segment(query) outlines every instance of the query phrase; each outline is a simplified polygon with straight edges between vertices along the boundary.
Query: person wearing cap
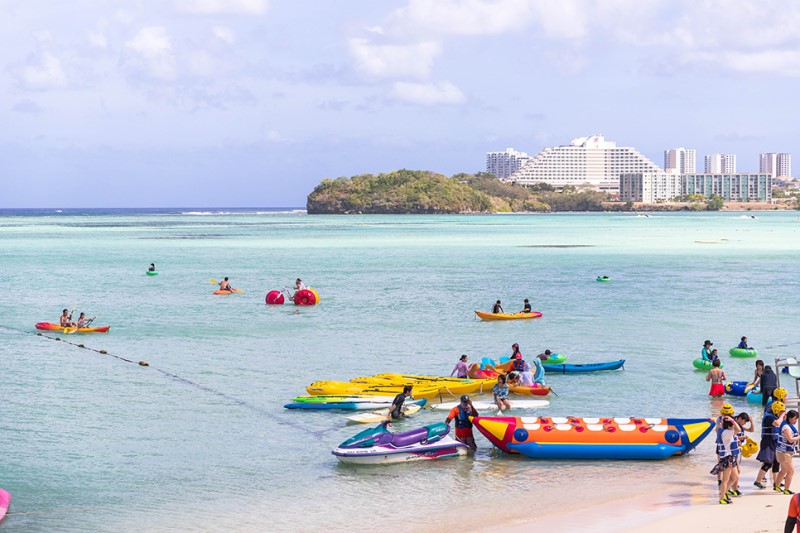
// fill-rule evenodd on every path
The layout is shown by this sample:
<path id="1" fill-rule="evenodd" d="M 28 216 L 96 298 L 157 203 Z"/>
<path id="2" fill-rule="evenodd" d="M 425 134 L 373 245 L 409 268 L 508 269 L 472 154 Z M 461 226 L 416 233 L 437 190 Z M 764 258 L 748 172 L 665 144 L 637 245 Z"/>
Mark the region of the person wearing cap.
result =
<path id="1" fill-rule="evenodd" d="M 725 389 L 722 382 L 727 379 L 724 370 L 720 369 L 721 363 L 719 359 L 715 359 L 712 363 L 713 367 L 708 373 L 706 377 L 706 382 L 711 381 L 711 387 L 709 393 L 710 396 L 721 396 L 725 394 Z"/>
<path id="2" fill-rule="evenodd" d="M 732 503 L 729 496 L 729 491 L 732 492 L 738 473 L 736 466 L 738 443 L 736 438 L 736 434 L 741 429 L 732 417 L 724 414 L 721 418 L 721 427 L 717 430 L 716 445 L 718 458 L 718 462 L 711 471 L 711 473 L 721 477 L 718 486 L 720 504 L 728 504 Z"/>
<path id="3" fill-rule="evenodd" d="M 781 485 L 784 485 L 782 493 L 786 495 L 794 495 L 790 488 L 794 472 L 793 461 L 793 456 L 798 450 L 798 441 L 800 441 L 800 433 L 797 428 L 798 414 L 797 410 L 788 410 L 785 415 L 785 419 L 779 428 L 779 433 L 778 440 L 776 444 L 776 458 L 780 465 L 780 469 L 775 477 L 774 486 L 774 490 L 781 491 Z"/>
<path id="4" fill-rule="evenodd" d="M 711 349 L 710 347 L 714 344 L 709 340 L 705 340 L 701 352 L 702 360 L 710 362 L 712 361 L 711 353 Z"/>
<path id="5" fill-rule="evenodd" d="M 479 415 L 468 395 L 461 395 L 461 401 L 457 406 L 451 409 L 445 422 L 449 426 L 450 422 L 455 420 L 455 438 L 466 445 L 474 452 L 477 448 L 472 429 L 473 425 L 470 418 Z"/>
<path id="6" fill-rule="evenodd" d="M 720 410 L 720 416 L 717 417 L 715 421 L 715 432 L 719 433 L 722 428 L 722 424 L 725 417 L 729 417 L 734 414 L 734 410 L 733 406 L 729 403 L 724 403 Z M 722 472 L 717 472 L 718 485 L 721 485 L 722 481 Z M 719 463 L 719 449 L 718 446 L 716 452 L 718 461 Z"/>
<path id="7" fill-rule="evenodd" d="M 412 385 L 405 385 L 402 393 L 398 394 L 394 399 L 387 417 L 387 420 L 396 419 L 406 417 L 402 410 L 403 405 L 406 398 L 410 397 L 412 393 Z"/>
<path id="8" fill-rule="evenodd" d="M 776 447 L 779 434 L 779 429 L 785 418 L 785 406 L 782 401 L 776 400 L 771 405 L 770 411 L 763 416 L 762 423 L 762 429 L 759 453 L 756 458 L 762 465 L 758 473 L 754 485 L 761 489 L 765 488 L 767 472 L 772 470 L 773 484 L 775 488 L 775 480 L 780 468 L 780 465 L 776 457 Z"/>
<path id="9" fill-rule="evenodd" d="M 498 415 L 501 415 L 503 411 L 511 409 L 510 403 L 508 399 L 509 385 L 507 384 L 505 375 L 499 374 L 497 379 L 497 383 L 493 387 L 492 391 L 495 403 L 499 407 Z"/>
<path id="10" fill-rule="evenodd" d="M 743 412 L 734 417 L 734 420 L 740 429 L 736 434 L 737 445 L 734 450 L 734 455 L 736 458 L 736 480 L 731 489 L 728 490 L 727 494 L 733 496 L 742 496 L 739 486 L 739 482 L 741 474 L 741 466 L 742 446 L 746 443 L 747 439 L 746 432 L 752 433 L 754 430 L 754 425 L 751 417 L 747 413 Z"/>
<path id="11" fill-rule="evenodd" d="M 493 307 L 493 309 L 492 313 L 495 314 L 499 314 L 504 313 L 503 309 L 501 305 L 501 301 L 497 300 Z"/>

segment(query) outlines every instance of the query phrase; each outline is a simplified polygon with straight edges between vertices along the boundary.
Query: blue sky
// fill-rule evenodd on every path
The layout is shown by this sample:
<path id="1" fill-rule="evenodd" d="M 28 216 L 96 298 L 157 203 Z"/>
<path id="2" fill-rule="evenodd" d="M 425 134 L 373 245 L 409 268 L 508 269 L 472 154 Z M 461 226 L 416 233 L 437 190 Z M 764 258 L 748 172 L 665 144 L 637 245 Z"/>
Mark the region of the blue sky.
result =
<path id="1" fill-rule="evenodd" d="M 800 63 L 800 3 L 771 1 L 684 0 L 438 0 L 309 2 L 304 0 L 0 1 L 0 207 L 245 206 L 304 206 L 307 193 L 323 178 L 382 172 L 400 168 L 427 169 L 449 174 L 484 170 L 485 152 L 513 147 L 532 153 L 583 135 L 602 133 L 620 145 L 636 147 L 660 165 L 665 147 L 696 147 L 700 167 L 705 153 L 737 153 L 739 171 L 757 170 L 759 152 L 793 152 L 798 115 L 796 103 Z"/>

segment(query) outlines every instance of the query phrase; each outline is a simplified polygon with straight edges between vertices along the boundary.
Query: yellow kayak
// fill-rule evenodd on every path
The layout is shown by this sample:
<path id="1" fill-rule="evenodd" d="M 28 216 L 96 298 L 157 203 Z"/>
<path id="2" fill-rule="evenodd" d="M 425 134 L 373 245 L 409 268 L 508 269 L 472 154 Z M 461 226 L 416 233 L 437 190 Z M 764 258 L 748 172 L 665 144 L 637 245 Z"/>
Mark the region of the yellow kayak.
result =
<path id="1" fill-rule="evenodd" d="M 520 312 L 516 313 L 492 313 L 475 310 L 475 313 L 480 319 L 489 321 L 494 320 L 508 320 L 527 319 L 540 318 L 543 313 L 534 311 L 530 313 L 524 313 Z"/>
<path id="2" fill-rule="evenodd" d="M 338 395 L 347 394 L 376 395 L 380 396 L 389 395 L 395 395 L 403 392 L 403 385 L 380 385 L 369 383 L 360 383 L 329 381 L 317 381 L 308 386 L 305 390 L 311 395 L 317 396 L 322 395 Z M 416 399 L 433 399 L 439 395 L 439 389 L 436 387 L 427 387 L 415 386 L 412 392 L 412 396 Z"/>
<path id="3" fill-rule="evenodd" d="M 496 380 L 482 380 L 455 378 L 434 376 L 399 374 L 386 373 L 384 374 L 377 374 L 373 377 L 399 381 L 411 381 L 422 386 L 435 386 L 439 387 L 440 392 L 459 396 L 463 394 L 467 394 L 485 390 L 490 389 L 494 384 Z"/>
<path id="4" fill-rule="evenodd" d="M 369 376 L 353 378 L 350 383 L 374 385 L 375 386 L 397 386 L 412 385 L 415 387 L 430 388 L 434 387 L 442 394 L 449 394 L 457 396 L 474 392 L 482 388 L 483 383 L 479 382 L 469 382 L 465 383 L 425 380 L 416 380 L 398 375 L 392 377 L 386 375 L 381 377 L 375 376 Z"/>

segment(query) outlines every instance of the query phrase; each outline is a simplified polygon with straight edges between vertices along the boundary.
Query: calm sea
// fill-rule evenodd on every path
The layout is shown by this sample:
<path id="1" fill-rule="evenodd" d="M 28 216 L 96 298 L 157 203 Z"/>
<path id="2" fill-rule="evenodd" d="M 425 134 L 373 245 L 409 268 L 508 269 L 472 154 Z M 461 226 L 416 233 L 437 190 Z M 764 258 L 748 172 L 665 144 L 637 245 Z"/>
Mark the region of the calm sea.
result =
<path id="1" fill-rule="evenodd" d="M 312 381 L 393 371 L 447 375 L 462 352 L 472 357 L 507 354 L 515 341 L 530 356 L 547 348 L 568 354 L 570 363 L 627 359 L 624 372 L 547 378 L 558 395 L 542 414 L 585 416 L 712 416 L 705 377 L 690 366 L 706 337 L 719 347 L 730 377 L 749 379 L 754 361 L 729 359 L 726 352 L 744 334 L 767 360 L 800 352 L 800 222 L 797 212 L 665 214 L 585 214 L 461 216 L 310 216 L 293 209 L 48 210 L 0 211 L 0 262 L 4 297 L 0 300 L 1 414 L 0 423 L 0 486 L 12 492 L 12 513 L 0 526 L 1 531 L 367 531 L 379 527 L 417 531 L 478 528 L 493 524 L 497 515 L 480 509 L 503 509 L 515 516 L 663 489 L 666 483 L 706 472 L 713 463 L 710 441 L 690 456 L 656 463 L 590 463 L 538 462 L 499 454 L 481 437 L 475 458 L 371 468 L 340 465 L 329 450 L 362 428 L 346 427 L 343 413 L 288 412 L 282 406 Z M 112 326 L 108 335 L 62 336 L 135 363 L 30 334 L 36 321 L 57 321 L 62 308 L 74 308 Z M 298 276 L 321 293 L 321 304 L 312 308 L 264 305 L 265 292 L 291 285 Z M 521 323 L 476 322 L 472 309 L 487 309 L 499 298 L 507 310 L 519 309 L 526 297 L 545 317 Z M 245 294 L 215 297 L 210 280 L 228 276 Z M 398 429 L 440 421 L 443 415 L 426 411 Z M 156 263 L 160 276 L 144 275 L 150 262 Z M 612 283 L 595 283 L 597 275 L 610 275 Z"/>

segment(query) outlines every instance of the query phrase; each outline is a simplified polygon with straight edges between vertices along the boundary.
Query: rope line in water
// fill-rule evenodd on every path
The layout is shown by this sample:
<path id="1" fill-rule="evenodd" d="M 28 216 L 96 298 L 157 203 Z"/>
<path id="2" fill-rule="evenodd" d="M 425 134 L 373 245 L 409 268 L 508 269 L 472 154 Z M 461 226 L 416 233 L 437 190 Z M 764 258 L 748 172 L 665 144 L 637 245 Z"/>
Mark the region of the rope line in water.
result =
<path id="1" fill-rule="evenodd" d="M 321 437 L 330 432 L 340 427 L 336 426 L 322 430 L 313 430 L 301 425 L 285 420 L 262 408 L 218 390 L 162 369 L 150 366 L 148 362 L 143 360 L 137 361 L 111 353 L 106 350 L 92 348 L 80 343 L 76 343 L 57 337 L 52 337 L 39 332 L 34 332 L 14 327 L 0 325 L 0 329 L 12 331 L 31 336 L 37 336 L 42 338 L 64 343 L 80 349 L 91 351 L 103 355 L 107 355 L 128 363 L 150 368 L 176 381 L 220 397 L 235 404 L 246 408 L 279 424 L 295 428 L 317 437 Z"/>

